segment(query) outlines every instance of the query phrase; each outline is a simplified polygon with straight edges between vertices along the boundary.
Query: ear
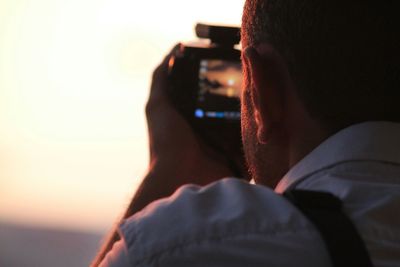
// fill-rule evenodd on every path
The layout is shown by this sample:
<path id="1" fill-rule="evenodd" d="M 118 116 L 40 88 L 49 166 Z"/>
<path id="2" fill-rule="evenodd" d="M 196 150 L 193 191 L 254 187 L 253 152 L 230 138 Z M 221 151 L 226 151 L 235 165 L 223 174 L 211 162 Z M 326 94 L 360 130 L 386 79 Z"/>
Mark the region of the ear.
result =
<path id="1" fill-rule="evenodd" d="M 243 52 L 243 60 L 248 73 L 248 78 L 251 85 L 245 90 L 250 90 L 251 103 L 253 107 L 254 114 L 257 127 L 257 138 L 259 142 L 263 144 L 267 143 L 270 138 L 271 134 L 275 131 L 277 126 L 282 122 L 283 112 L 283 88 L 285 75 L 283 75 L 282 62 L 272 47 L 265 45 L 261 45 L 256 48 L 249 46 Z"/>

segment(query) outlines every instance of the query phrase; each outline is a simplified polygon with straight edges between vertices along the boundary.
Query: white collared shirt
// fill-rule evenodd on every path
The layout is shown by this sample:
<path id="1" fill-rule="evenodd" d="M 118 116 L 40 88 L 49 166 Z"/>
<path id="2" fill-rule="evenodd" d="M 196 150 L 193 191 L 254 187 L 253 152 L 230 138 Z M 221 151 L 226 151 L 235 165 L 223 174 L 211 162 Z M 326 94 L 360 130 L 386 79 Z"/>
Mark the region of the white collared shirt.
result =
<path id="1" fill-rule="evenodd" d="M 375 267 L 400 266 L 400 124 L 385 122 L 369 122 L 352 126 L 339 132 L 325 141 L 290 170 L 283 178 L 274 191 L 264 186 L 250 184 L 239 179 L 227 178 L 204 187 L 189 185 L 180 188 L 170 197 L 153 203 L 124 222 L 120 227 L 122 240 L 116 243 L 100 266 L 107 267 L 144 266 L 228 266 L 232 267 L 241 266 L 302 266 L 315 267 L 332 266 L 323 241 L 313 225 L 295 208 L 279 194 L 292 188 L 330 192 L 343 200 L 345 210 L 355 224 L 365 243 Z"/>

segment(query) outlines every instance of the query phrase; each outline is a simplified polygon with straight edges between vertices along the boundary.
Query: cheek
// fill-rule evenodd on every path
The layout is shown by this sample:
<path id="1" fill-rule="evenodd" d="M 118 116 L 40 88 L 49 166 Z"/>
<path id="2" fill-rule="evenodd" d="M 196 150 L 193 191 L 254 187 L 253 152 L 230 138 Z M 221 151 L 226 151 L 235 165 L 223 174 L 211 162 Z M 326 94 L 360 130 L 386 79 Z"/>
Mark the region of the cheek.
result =
<path id="1" fill-rule="evenodd" d="M 249 90 L 243 89 L 241 100 L 241 120 L 242 132 L 248 128 L 251 128 L 252 124 L 253 116 L 253 110 L 251 104 L 251 99 L 249 94 Z"/>
<path id="2" fill-rule="evenodd" d="M 245 151 L 246 150 L 253 150 L 254 142 L 256 141 L 255 128 L 256 130 L 255 124 L 252 106 L 250 104 L 250 97 L 245 92 L 242 96 L 241 111 L 241 121 L 242 139 Z"/>
<path id="3" fill-rule="evenodd" d="M 241 126 L 242 136 L 245 140 L 246 135 L 247 135 L 246 131 L 249 127 L 249 107 L 247 102 L 248 102 L 245 91 L 245 88 L 242 93 L 241 102 Z M 245 141 L 244 139 L 243 141 Z"/>
<path id="4" fill-rule="evenodd" d="M 258 176 L 257 173 L 258 165 L 257 160 L 258 156 L 257 149 L 257 144 L 255 130 L 255 124 L 252 113 L 252 107 L 246 103 L 246 97 L 242 98 L 243 103 L 241 105 L 242 119 L 241 124 L 242 122 L 242 138 L 243 148 L 248 169 L 249 173 L 250 173 L 250 177 L 254 178 Z"/>

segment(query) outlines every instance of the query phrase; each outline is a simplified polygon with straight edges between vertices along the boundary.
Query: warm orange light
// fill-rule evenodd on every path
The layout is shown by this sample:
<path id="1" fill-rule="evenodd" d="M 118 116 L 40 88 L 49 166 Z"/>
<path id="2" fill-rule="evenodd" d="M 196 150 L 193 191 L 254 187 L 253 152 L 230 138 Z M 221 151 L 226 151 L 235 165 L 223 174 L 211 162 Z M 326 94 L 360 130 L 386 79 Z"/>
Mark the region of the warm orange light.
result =
<path id="1" fill-rule="evenodd" d="M 154 68 L 175 43 L 194 38 L 193 29 L 196 22 L 213 22 L 239 25 L 244 0 L 194 1 L 171 0 L 167 1 L 109 0 L 100 1 L 90 0 L 49 0 L 21 1 L 5 0 L 0 3 L 0 219 L 15 220 L 81 228 L 106 229 L 123 210 L 147 169 L 147 133 L 143 111 L 147 96 L 151 74 Z"/>

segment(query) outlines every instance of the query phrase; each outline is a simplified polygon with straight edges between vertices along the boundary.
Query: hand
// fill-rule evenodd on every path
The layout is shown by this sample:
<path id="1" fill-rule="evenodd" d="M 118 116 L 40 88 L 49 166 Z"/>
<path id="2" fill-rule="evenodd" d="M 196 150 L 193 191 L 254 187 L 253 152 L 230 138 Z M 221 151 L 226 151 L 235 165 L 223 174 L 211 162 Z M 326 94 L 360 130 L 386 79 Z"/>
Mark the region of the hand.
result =
<path id="1" fill-rule="evenodd" d="M 165 183 L 176 188 L 187 183 L 192 183 L 204 185 L 224 177 L 233 176 L 225 156 L 207 146 L 201 138 L 199 138 L 186 121 L 172 105 L 166 95 L 168 83 L 168 64 L 172 51 L 154 72 L 150 95 L 146 108 L 147 121 L 148 125 L 150 146 L 150 171 L 165 172 Z"/>
<path id="2" fill-rule="evenodd" d="M 168 81 L 168 62 L 171 55 L 168 55 L 160 66 L 154 71 L 150 95 L 146 108 L 147 121 L 148 125 L 150 146 L 150 164 L 149 171 L 136 192 L 122 219 L 126 219 L 142 209 L 150 203 L 156 200 L 169 196 L 179 187 L 185 184 L 192 183 L 200 185 L 204 185 L 227 176 L 233 176 L 232 172 L 228 166 L 227 157 L 205 145 L 201 138 L 195 134 L 190 126 L 185 120 L 175 109 L 170 103 L 166 94 L 166 90 L 169 86 Z M 96 258 L 91 266 L 95 267 L 99 266 L 105 256 L 111 249 L 114 243 L 120 239 L 117 227 L 111 231 L 109 236 L 104 243 Z M 239 159 L 240 165 L 243 163 L 242 157 L 233 157 L 233 160 Z"/>

